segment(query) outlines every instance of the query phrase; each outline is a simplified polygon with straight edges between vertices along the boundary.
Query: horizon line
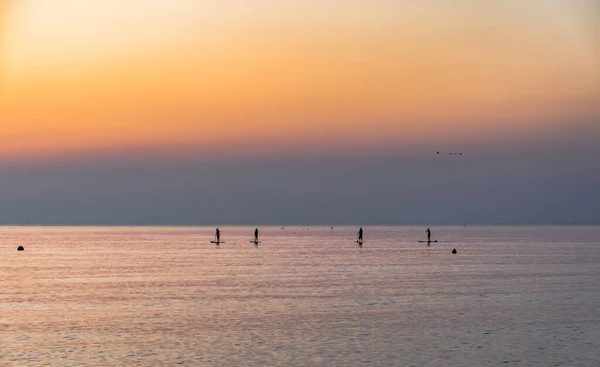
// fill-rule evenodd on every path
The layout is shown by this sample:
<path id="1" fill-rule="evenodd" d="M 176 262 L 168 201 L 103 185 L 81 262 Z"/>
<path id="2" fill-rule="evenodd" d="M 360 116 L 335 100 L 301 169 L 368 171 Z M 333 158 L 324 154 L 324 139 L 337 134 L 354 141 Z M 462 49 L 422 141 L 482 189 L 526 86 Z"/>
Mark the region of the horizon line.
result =
<path id="1" fill-rule="evenodd" d="M 503 223 L 479 223 L 477 224 L 0 224 L 0 228 L 13 227 L 109 227 L 117 228 L 124 227 L 138 227 L 193 228 L 233 227 L 362 227 L 435 227 L 482 227 L 486 226 L 499 227 L 541 227 L 545 226 L 554 227 L 577 227 L 600 226 L 600 223 Z"/>

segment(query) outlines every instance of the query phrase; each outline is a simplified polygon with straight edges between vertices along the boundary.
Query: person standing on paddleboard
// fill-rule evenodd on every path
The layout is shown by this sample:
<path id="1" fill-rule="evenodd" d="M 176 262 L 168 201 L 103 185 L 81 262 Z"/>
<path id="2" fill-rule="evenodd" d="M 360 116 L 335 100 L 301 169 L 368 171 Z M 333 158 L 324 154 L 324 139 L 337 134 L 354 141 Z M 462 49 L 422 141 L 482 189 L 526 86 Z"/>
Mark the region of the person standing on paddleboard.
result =
<path id="1" fill-rule="evenodd" d="M 428 242 L 431 242 L 431 233 L 430 228 L 427 228 L 426 232 L 427 234 Z"/>
<path id="2" fill-rule="evenodd" d="M 216 228 L 215 236 L 216 240 L 215 242 L 219 243 L 220 241 L 220 232 L 219 228 Z"/>
<path id="3" fill-rule="evenodd" d="M 257 243 L 258 243 L 259 233 L 258 228 L 256 228 L 254 234 L 254 242 Z"/>
<path id="4" fill-rule="evenodd" d="M 356 241 L 360 244 L 362 244 L 363 240 L 363 229 L 361 226 L 358 232 L 358 241 Z"/>

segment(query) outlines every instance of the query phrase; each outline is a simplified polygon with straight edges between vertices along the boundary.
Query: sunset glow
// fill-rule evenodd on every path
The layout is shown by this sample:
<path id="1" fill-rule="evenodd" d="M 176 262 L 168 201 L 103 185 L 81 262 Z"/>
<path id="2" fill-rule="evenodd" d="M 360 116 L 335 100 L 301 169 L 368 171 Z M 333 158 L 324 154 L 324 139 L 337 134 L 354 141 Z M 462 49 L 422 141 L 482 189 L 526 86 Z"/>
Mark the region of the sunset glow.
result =
<path id="1" fill-rule="evenodd" d="M 110 0 L 15 0 L 9 12 L 0 16 L 3 30 L 0 53 L 0 155 L 6 159 L 130 148 L 164 149 L 176 155 L 181 146 L 208 152 L 226 146 L 235 153 L 299 152 L 308 146 L 321 152 L 349 149 L 349 145 L 363 141 L 369 147 L 457 141 L 512 139 L 577 124 L 593 124 L 600 116 L 600 58 L 593 1 L 549 1 L 491 2 L 469 1 L 448 2 L 338 1 L 282 1 Z"/>

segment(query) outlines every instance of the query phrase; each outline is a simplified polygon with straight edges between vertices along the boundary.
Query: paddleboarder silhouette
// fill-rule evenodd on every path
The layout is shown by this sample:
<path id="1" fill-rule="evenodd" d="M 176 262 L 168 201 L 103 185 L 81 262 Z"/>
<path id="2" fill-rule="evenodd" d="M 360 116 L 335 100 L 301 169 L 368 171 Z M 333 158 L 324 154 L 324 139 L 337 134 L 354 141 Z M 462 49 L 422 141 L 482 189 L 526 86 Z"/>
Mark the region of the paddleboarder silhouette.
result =
<path id="1" fill-rule="evenodd" d="M 427 228 L 426 232 L 427 234 L 428 242 L 431 242 L 431 232 L 429 228 Z"/>
<path id="2" fill-rule="evenodd" d="M 363 242 L 363 229 L 361 226 L 358 232 L 358 241 L 356 241 L 360 244 L 364 243 Z"/>

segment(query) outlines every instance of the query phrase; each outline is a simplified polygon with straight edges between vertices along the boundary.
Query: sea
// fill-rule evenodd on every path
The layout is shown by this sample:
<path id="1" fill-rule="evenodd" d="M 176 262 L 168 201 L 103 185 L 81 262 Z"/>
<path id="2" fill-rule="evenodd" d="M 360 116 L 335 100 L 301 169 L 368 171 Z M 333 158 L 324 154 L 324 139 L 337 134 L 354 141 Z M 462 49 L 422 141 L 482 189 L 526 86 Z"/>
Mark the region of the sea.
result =
<path id="1" fill-rule="evenodd" d="M 222 244 L 212 244 L 215 229 L 203 227 L 0 227 L 0 366 L 462 366 L 600 366 L 600 226 L 565 227 L 490 226 L 431 227 L 433 244 L 423 243 L 426 227 L 364 227 L 364 244 L 360 248 L 356 241 L 358 227 L 259 227 L 261 244 L 251 244 L 254 227 L 220 227 Z"/>

